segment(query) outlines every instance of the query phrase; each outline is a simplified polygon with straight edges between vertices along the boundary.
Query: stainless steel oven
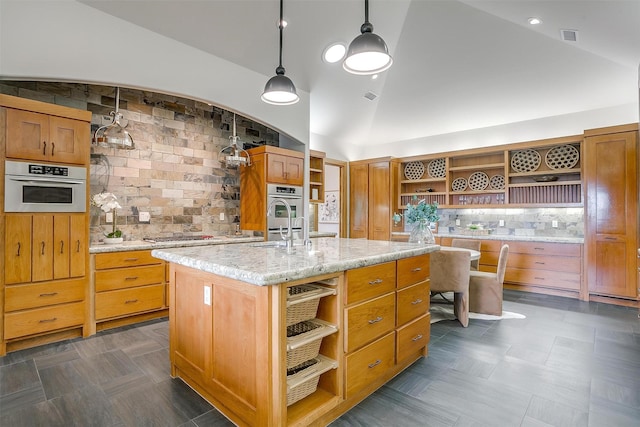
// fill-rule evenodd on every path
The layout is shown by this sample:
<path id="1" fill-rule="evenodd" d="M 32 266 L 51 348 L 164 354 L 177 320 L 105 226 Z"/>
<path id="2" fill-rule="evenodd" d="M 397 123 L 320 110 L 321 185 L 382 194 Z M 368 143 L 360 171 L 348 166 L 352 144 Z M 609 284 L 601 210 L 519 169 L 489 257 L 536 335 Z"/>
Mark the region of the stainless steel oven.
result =
<path id="1" fill-rule="evenodd" d="M 300 186 L 292 186 L 272 184 L 267 184 L 267 207 L 273 199 L 280 198 L 286 200 L 291 208 L 292 224 L 294 239 L 302 239 L 302 222 L 295 219 L 302 217 L 303 207 L 303 200 L 302 196 L 303 188 Z M 288 212 L 286 206 L 280 203 L 273 205 L 272 213 L 267 218 L 267 223 L 268 233 L 267 240 L 281 240 L 280 227 L 286 232 L 287 226 L 287 220 Z"/>
<path id="2" fill-rule="evenodd" d="M 5 212 L 86 212 L 86 189 L 87 171 L 86 167 L 26 162 L 21 162 L 5 160 Z"/>

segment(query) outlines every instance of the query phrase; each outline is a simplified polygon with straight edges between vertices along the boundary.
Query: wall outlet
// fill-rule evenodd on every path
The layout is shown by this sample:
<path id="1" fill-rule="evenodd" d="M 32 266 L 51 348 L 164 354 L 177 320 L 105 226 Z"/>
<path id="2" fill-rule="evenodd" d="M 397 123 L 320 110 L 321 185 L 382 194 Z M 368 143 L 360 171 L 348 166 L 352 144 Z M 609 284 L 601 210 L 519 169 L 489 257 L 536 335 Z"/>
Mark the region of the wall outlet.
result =
<path id="1" fill-rule="evenodd" d="M 460 219 L 456 219 L 455 221 L 455 225 L 458 226 L 460 226 L 461 222 L 460 223 Z"/>
<path id="2" fill-rule="evenodd" d="M 105 215 L 105 222 L 108 223 L 113 223 L 113 213 L 111 212 L 107 212 Z"/>
<path id="3" fill-rule="evenodd" d="M 554 228 L 558 228 L 558 221 L 556 220 L 552 220 L 552 227 Z"/>
<path id="4" fill-rule="evenodd" d="M 500 227 L 504 227 L 505 225 L 505 224 L 504 220 L 499 220 L 499 225 Z"/>
<path id="5" fill-rule="evenodd" d="M 219 217 L 220 221 L 224 221 L 225 219 L 225 214 L 224 212 L 220 212 Z"/>
<path id="6" fill-rule="evenodd" d="M 140 211 L 139 214 L 139 222 L 150 222 L 150 213 L 148 212 L 144 212 Z"/>
<path id="7" fill-rule="evenodd" d="M 204 304 L 210 306 L 211 304 L 211 287 L 209 286 L 204 286 Z"/>

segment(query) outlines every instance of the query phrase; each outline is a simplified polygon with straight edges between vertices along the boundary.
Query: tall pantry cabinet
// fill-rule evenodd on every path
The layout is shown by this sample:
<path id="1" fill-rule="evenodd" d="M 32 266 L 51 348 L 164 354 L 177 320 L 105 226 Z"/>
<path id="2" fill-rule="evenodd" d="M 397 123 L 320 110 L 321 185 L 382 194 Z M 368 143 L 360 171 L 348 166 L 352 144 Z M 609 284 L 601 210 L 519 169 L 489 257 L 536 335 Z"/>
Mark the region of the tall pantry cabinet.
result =
<path id="1" fill-rule="evenodd" d="M 395 180 L 398 174 L 398 162 L 388 158 L 381 158 L 350 162 L 349 167 L 350 187 L 349 232 L 349 238 L 366 238 L 370 240 L 390 240 L 391 234 L 392 209 L 397 196 L 397 186 Z"/>
<path id="2" fill-rule="evenodd" d="M 585 206 L 585 272 L 589 294 L 634 299 L 638 299 L 638 286 L 636 274 L 636 259 L 639 240 L 638 174 L 639 170 L 638 125 L 634 124 L 585 131 L 584 154 L 585 152 L 584 175 L 586 199 Z"/>
<path id="3" fill-rule="evenodd" d="M 55 213 L 49 212 L 27 213 L 4 213 L 4 181 L 0 186 L 0 356 L 7 352 L 73 337 L 88 336 L 90 330 L 88 310 L 90 304 L 88 278 L 89 263 L 88 248 L 88 207 L 81 213 Z M 7 95 L 0 95 L 0 175 L 4 176 L 5 158 L 18 161 L 85 166 L 88 181 L 91 112 Z M 87 185 L 86 201 L 88 205 L 89 191 Z"/>

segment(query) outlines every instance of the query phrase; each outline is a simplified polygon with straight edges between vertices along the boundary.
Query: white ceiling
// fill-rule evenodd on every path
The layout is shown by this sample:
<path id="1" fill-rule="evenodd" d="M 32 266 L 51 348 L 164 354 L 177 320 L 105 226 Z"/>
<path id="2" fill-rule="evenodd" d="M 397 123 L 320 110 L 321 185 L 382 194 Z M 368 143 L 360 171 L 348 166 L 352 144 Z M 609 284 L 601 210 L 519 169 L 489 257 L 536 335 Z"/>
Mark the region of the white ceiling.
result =
<path id="1" fill-rule="evenodd" d="M 346 73 L 339 64 L 325 64 L 320 55 L 329 42 L 342 41 L 348 44 L 358 33 L 364 18 L 364 0 L 285 0 L 284 15 L 289 24 L 284 32 L 283 66 L 297 87 L 310 93 L 310 131 L 335 143 L 379 144 L 629 104 L 638 103 L 638 67 L 640 63 L 640 0 L 571 1 L 538 1 L 370 0 L 370 19 L 376 33 L 385 39 L 394 58 L 394 65 L 376 80 Z M 265 81 L 275 73 L 278 56 L 278 0 L 84 0 L 83 3 L 130 22 L 265 75 Z M 578 30 L 578 42 L 572 43 L 561 40 L 560 29 Z M 526 22 L 531 15 L 542 18 L 544 24 L 534 27 Z M 363 97 L 368 90 L 379 96 L 373 102 Z M 215 78 L 216 70 L 211 70 L 211 79 Z"/>

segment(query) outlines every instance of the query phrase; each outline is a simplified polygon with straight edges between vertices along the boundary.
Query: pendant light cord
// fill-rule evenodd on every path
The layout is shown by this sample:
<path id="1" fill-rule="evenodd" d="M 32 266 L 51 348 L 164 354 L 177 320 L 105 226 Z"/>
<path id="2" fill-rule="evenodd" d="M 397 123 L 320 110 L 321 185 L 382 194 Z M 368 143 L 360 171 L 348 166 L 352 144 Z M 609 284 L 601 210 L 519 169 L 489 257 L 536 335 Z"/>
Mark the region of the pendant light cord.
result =
<path id="1" fill-rule="evenodd" d="M 277 69 L 276 70 L 276 74 L 284 74 L 284 67 L 282 66 L 283 36 L 283 0 L 280 0 L 280 9 L 279 32 L 279 65 Z"/>
<path id="2" fill-rule="evenodd" d="M 369 4 L 368 0 L 365 0 L 365 21 L 362 25 L 360 30 L 362 34 L 367 33 L 372 33 L 373 31 L 373 26 L 369 21 Z"/>

